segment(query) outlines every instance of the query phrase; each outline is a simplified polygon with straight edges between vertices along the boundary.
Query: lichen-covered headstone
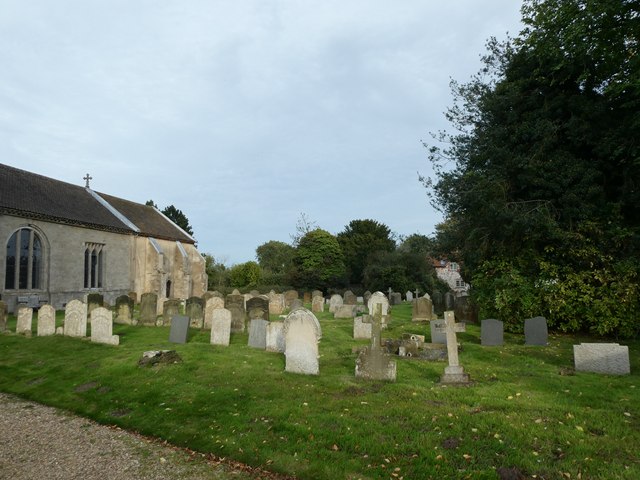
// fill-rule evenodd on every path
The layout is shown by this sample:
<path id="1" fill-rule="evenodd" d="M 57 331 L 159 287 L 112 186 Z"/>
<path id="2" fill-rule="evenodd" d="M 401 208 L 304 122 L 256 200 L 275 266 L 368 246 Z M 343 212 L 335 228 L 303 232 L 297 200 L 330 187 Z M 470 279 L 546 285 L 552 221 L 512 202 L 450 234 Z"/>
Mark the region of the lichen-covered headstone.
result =
<path id="1" fill-rule="evenodd" d="M 322 334 L 320 324 L 314 314 L 310 311 L 304 308 L 299 308 L 289 313 L 284 322 L 285 348 L 285 370 L 288 372 L 315 375 L 319 375 L 318 348 L 318 344 Z"/>
<path id="2" fill-rule="evenodd" d="M 115 303 L 116 315 L 115 322 L 121 324 L 125 324 L 129 325 L 132 324 L 133 313 L 134 307 L 134 303 L 130 296 L 126 295 L 122 295 L 117 297 Z"/>
<path id="3" fill-rule="evenodd" d="M 433 317 L 433 307 L 431 299 L 424 297 L 419 297 L 413 300 L 412 309 L 412 321 L 417 322 L 431 321 Z"/>
<path id="4" fill-rule="evenodd" d="M 29 337 L 32 335 L 32 331 L 33 309 L 29 307 L 25 306 L 20 306 L 18 309 L 17 315 L 16 334 L 24 335 Z"/>
<path id="5" fill-rule="evenodd" d="M 91 293 L 87 295 L 86 304 L 87 302 L 87 314 L 90 316 L 93 309 L 104 306 L 104 296 L 99 293 Z"/>
<path id="6" fill-rule="evenodd" d="M 272 291 L 269 295 L 269 314 L 280 315 L 284 312 L 285 308 L 285 299 L 283 294 L 279 294 Z"/>
<path id="7" fill-rule="evenodd" d="M 113 335 L 112 329 L 113 325 L 113 315 L 111 311 L 103 307 L 96 307 L 91 313 L 91 341 L 95 343 L 99 343 L 113 345 L 119 345 L 119 335 Z"/>
<path id="8" fill-rule="evenodd" d="M 338 319 L 341 318 L 354 318 L 356 315 L 356 308 L 357 310 L 356 304 L 345 304 L 336 308 L 334 314 L 334 318 Z"/>
<path id="9" fill-rule="evenodd" d="M 64 329 L 63 331 L 65 336 L 78 337 L 86 337 L 87 325 L 87 305 L 78 300 L 71 300 L 65 307 Z"/>
<path id="10" fill-rule="evenodd" d="M 224 299 L 221 297 L 211 295 L 205 299 L 204 320 L 204 329 L 210 330 L 212 326 L 213 313 L 215 309 L 220 309 L 224 308 Z"/>
<path id="11" fill-rule="evenodd" d="M 8 310 L 6 302 L 2 301 L 0 301 L 0 333 L 5 331 L 6 329 L 7 320 L 8 316 Z"/>
<path id="12" fill-rule="evenodd" d="M 356 361 L 355 372 L 356 377 L 374 380 L 396 381 L 396 363 L 383 349 L 381 345 L 382 315 L 383 304 L 377 302 L 374 307 L 374 311 L 372 316 L 368 316 L 366 320 L 371 321 L 371 346 L 367 347 L 360 352 Z"/>
<path id="13" fill-rule="evenodd" d="M 236 333 L 241 333 L 245 331 L 245 304 L 244 297 L 239 294 L 229 294 L 225 300 L 225 308 L 231 312 L 232 319 L 231 328 L 231 332 Z"/>
<path id="14" fill-rule="evenodd" d="M 299 295 L 297 291 L 295 290 L 289 290 L 285 292 L 284 293 L 285 303 L 285 307 L 291 309 L 292 309 L 292 305 L 293 301 L 298 299 Z"/>
<path id="15" fill-rule="evenodd" d="M 156 326 L 158 309 L 157 311 L 158 298 L 155 293 L 149 292 L 141 295 L 140 312 L 140 325 Z"/>
<path id="16" fill-rule="evenodd" d="M 163 325 L 170 325 L 173 316 L 182 314 L 182 301 L 178 299 L 168 299 L 163 302 L 163 309 L 162 313 L 163 319 Z"/>
<path id="17" fill-rule="evenodd" d="M 312 312 L 316 313 L 320 312 L 324 312 L 324 303 L 325 305 L 324 298 L 321 296 L 314 296 L 312 299 Z"/>
<path id="18" fill-rule="evenodd" d="M 386 296 L 381 291 L 377 291 L 370 295 L 367 305 L 370 316 L 375 310 L 375 304 L 382 304 L 382 316 L 388 315 L 389 306 L 389 302 Z"/>
<path id="19" fill-rule="evenodd" d="M 357 303 L 357 297 L 352 291 L 348 290 L 344 292 L 343 299 L 343 304 L 350 305 L 356 305 Z"/>
<path id="20" fill-rule="evenodd" d="M 342 296 L 338 294 L 335 294 L 330 297 L 329 304 L 329 312 L 334 313 L 335 315 L 336 310 L 344 304 Z"/>
<path id="21" fill-rule="evenodd" d="M 355 339 L 370 339 L 372 330 L 372 323 L 368 315 L 366 316 L 356 317 L 354 318 L 353 337 Z"/>
<path id="22" fill-rule="evenodd" d="M 267 321 L 269 320 L 270 304 L 269 297 L 262 295 L 258 295 L 260 296 L 253 297 L 246 302 L 246 308 L 248 317 L 250 320 L 257 319 L 261 319 Z"/>
<path id="23" fill-rule="evenodd" d="M 37 318 L 37 336 L 50 336 L 55 334 L 56 327 L 55 310 L 53 306 L 47 304 L 40 307 L 38 311 Z"/>
<path id="24" fill-rule="evenodd" d="M 204 302 L 202 298 L 198 297 L 191 297 L 186 300 L 185 311 L 185 315 L 189 317 L 191 323 L 191 327 L 196 328 L 203 328 L 204 322 Z"/>

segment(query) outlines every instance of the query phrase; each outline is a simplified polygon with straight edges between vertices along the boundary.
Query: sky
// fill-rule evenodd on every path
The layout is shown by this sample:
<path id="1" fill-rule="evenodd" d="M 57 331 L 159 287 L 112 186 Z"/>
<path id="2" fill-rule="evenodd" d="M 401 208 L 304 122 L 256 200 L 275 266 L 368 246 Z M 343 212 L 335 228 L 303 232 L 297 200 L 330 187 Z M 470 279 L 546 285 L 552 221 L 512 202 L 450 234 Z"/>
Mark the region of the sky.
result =
<path id="1" fill-rule="evenodd" d="M 518 0 L 451 0 L 447 2 L 416 0 L 58 0 L 0 0 L 0 163 L 82 186 L 85 174 L 91 174 L 91 189 L 141 203 L 151 199 L 162 209 L 170 204 L 183 211 L 190 221 L 199 250 L 228 265 L 254 260 L 256 248 L 271 239 L 290 243 L 301 215 L 335 235 L 354 219 L 373 219 L 386 225 L 397 235 L 432 234 L 443 215 L 432 207 L 418 175 L 433 175 L 423 142 L 432 143 L 431 133 L 451 129 L 443 114 L 452 103 L 449 80 L 467 81 L 479 69 L 487 38 L 516 35 L 521 28 Z"/>

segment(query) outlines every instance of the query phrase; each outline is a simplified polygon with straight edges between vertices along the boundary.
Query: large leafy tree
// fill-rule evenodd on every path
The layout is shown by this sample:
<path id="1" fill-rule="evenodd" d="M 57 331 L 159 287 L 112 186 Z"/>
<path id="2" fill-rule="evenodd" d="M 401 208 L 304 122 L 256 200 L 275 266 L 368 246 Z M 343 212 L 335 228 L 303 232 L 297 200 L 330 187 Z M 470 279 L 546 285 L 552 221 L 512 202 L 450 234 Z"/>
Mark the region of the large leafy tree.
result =
<path id="1" fill-rule="evenodd" d="M 338 233 L 337 238 L 344 254 L 345 262 L 348 272 L 349 280 L 351 284 L 362 284 L 364 271 L 372 254 L 379 252 L 391 252 L 395 250 L 396 245 L 389 227 L 374 220 L 365 219 L 363 220 L 352 220 L 345 228 L 342 232 Z"/>
<path id="2" fill-rule="evenodd" d="M 346 272 L 343 253 L 335 236 L 324 230 L 318 228 L 309 232 L 300 238 L 293 260 L 293 267 L 292 280 L 295 286 L 311 289 L 316 288 L 323 290 L 340 287 L 344 284 Z"/>
<path id="3" fill-rule="evenodd" d="M 501 315 L 513 326 L 520 325 L 524 315 L 544 312 L 557 327 L 570 331 L 588 327 L 600 333 L 634 334 L 638 328 L 638 254 L 640 250 L 640 217 L 637 206 L 640 201 L 640 115 L 640 65 L 637 52 L 640 29 L 639 3 L 626 0 L 527 0 L 522 8 L 524 29 L 517 38 L 505 42 L 489 41 L 483 70 L 467 84 L 452 83 L 454 105 L 446 115 L 456 132 L 442 134 L 439 139 L 448 143 L 447 148 L 430 147 L 430 158 L 436 168 L 436 179 L 423 179 L 431 190 L 433 202 L 448 218 L 438 234 L 441 247 L 460 254 L 485 314 Z M 445 168 L 452 160 L 454 169 Z"/>
<path id="4" fill-rule="evenodd" d="M 290 268 L 295 248 L 288 244 L 280 241 L 271 240 L 261 245 L 256 248 L 256 257 L 260 266 L 265 270 L 267 270 L 275 274 L 286 274 Z"/>

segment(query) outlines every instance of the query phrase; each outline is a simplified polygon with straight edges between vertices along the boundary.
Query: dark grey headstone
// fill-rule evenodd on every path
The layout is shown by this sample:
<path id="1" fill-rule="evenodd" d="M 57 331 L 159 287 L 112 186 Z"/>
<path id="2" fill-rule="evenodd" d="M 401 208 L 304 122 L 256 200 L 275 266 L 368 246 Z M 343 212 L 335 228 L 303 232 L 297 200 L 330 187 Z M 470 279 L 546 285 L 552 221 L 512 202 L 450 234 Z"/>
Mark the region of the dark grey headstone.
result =
<path id="1" fill-rule="evenodd" d="M 177 299 L 170 299 L 163 302 L 163 325 L 169 325 L 173 316 L 181 314 L 182 305 L 182 301 Z"/>
<path id="2" fill-rule="evenodd" d="M 455 297 L 453 293 L 451 292 L 446 292 L 444 296 L 444 307 L 445 311 L 454 310 L 455 306 Z"/>
<path id="3" fill-rule="evenodd" d="M 257 319 L 269 320 L 269 297 L 260 295 L 247 300 L 246 305 L 246 310 L 250 320 Z"/>
<path id="4" fill-rule="evenodd" d="M 356 305 L 357 303 L 357 297 L 352 291 L 348 290 L 344 293 L 343 298 L 343 304 L 350 305 Z"/>
<path id="5" fill-rule="evenodd" d="M 155 326 L 157 318 L 157 304 L 158 298 L 155 293 L 145 293 L 141 295 L 140 314 L 140 323 L 144 325 L 151 325 Z"/>
<path id="6" fill-rule="evenodd" d="M 261 349 L 266 349 L 266 340 L 268 321 L 261 319 L 250 319 L 249 330 L 248 346 Z"/>
<path id="7" fill-rule="evenodd" d="M 438 290 L 434 290 L 431 296 L 433 304 L 434 313 L 438 314 L 442 314 L 445 310 L 444 305 L 444 301 L 443 294 Z"/>
<path id="8" fill-rule="evenodd" d="M 231 312 L 232 318 L 231 333 L 245 332 L 245 303 L 244 296 L 236 294 L 231 294 L 226 296 L 225 301 L 225 308 Z"/>
<path id="9" fill-rule="evenodd" d="M 186 316 L 176 315 L 172 317 L 170 331 L 169 342 L 174 343 L 179 343 L 183 344 L 187 342 L 190 318 Z"/>
<path id="10" fill-rule="evenodd" d="M 446 332 L 443 330 L 446 325 L 444 318 L 443 319 L 435 320 L 430 321 L 431 343 L 440 344 L 447 344 L 446 337 Z"/>
<path id="11" fill-rule="evenodd" d="M 104 303 L 104 295 L 97 293 L 91 293 L 87 295 L 87 312 L 89 316 L 94 309 L 99 307 L 103 307 Z"/>
<path id="12" fill-rule="evenodd" d="M 481 323 L 481 345 L 486 346 L 499 346 L 503 345 L 503 322 L 496 319 L 484 319 Z"/>
<path id="13" fill-rule="evenodd" d="M 539 316 L 525 320 L 524 332 L 525 336 L 525 345 L 538 346 L 546 346 L 548 343 L 548 335 L 547 322 L 544 317 Z"/>

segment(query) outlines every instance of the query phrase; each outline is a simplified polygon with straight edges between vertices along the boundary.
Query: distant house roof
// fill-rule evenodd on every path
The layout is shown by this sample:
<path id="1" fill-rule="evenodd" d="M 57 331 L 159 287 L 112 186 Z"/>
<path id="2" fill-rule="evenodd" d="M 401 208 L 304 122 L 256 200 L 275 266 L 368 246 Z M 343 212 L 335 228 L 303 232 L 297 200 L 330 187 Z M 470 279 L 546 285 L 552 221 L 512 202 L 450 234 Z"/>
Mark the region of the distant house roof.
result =
<path id="1" fill-rule="evenodd" d="M 104 194 L 99 194 L 109 205 L 104 205 L 90 189 L 57 180 L 5 165 L 0 163 L 0 213 L 84 227 L 92 229 L 112 231 L 127 234 L 137 234 L 190 243 L 195 243 L 193 239 L 154 208 Z"/>

